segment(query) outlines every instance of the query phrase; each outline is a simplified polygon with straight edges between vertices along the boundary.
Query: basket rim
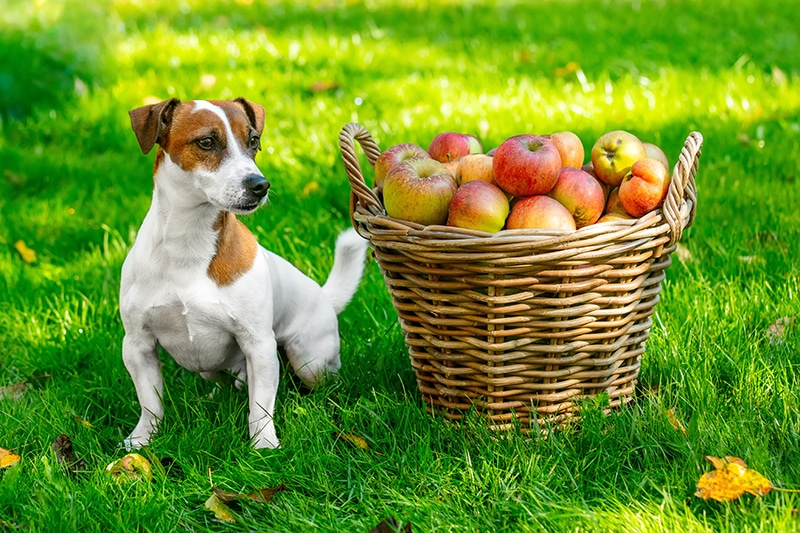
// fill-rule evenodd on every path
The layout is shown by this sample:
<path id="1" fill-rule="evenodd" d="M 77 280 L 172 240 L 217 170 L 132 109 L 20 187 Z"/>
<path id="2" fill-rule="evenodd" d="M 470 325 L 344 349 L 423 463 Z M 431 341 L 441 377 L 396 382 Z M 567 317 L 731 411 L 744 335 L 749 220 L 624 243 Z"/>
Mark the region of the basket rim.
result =
<path id="1" fill-rule="evenodd" d="M 380 149 L 368 130 L 356 121 L 343 125 L 339 138 L 341 155 L 351 186 L 350 216 L 354 228 L 366 238 L 375 234 L 369 229 L 380 226 L 381 239 L 413 240 L 418 243 L 425 242 L 432 247 L 453 247 L 461 249 L 491 245 L 534 245 L 538 247 L 570 246 L 604 236 L 604 240 L 622 239 L 641 231 L 653 230 L 655 235 L 668 235 L 668 247 L 678 242 L 684 230 L 692 225 L 696 214 L 696 177 L 703 140 L 703 135 L 695 130 L 688 135 L 672 173 L 670 187 L 664 203 L 656 209 L 639 218 L 596 223 L 574 230 L 522 229 L 503 229 L 494 233 L 441 225 L 424 225 L 388 216 L 376 191 L 366 184 L 355 149 L 356 141 L 360 145 L 372 167 L 380 154 Z"/>

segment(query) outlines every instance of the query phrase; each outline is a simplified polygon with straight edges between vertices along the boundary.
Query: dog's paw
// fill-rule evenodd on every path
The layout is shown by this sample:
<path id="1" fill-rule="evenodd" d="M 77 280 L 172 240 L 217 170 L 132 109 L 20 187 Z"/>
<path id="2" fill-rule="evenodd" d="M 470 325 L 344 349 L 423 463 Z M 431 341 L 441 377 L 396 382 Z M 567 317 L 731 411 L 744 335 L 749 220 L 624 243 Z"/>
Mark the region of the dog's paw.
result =
<path id="1" fill-rule="evenodd" d="M 149 444 L 150 438 L 149 436 L 144 436 L 132 434 L 122 442 L 122 446 L 128 451 L 136 449 L 140 449 Z"/>
<path id="2" fill-rule="evenodd" d="M 270 439 L 260 436 L 256 436 L 253 440 L 253 447 L 256 449 L 276 449 L 280 447 L 280 444 L 276 436 L 274 436 Z"/>

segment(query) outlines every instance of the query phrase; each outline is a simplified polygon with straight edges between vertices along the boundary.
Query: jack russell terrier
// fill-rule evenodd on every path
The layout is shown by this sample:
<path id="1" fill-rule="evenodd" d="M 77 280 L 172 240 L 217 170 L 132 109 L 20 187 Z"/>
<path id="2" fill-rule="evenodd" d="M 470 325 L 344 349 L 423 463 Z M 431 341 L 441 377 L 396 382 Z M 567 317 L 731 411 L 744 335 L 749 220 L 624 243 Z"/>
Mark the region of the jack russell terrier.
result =
<path id="1" fill-rule="evenodd" d="M 249 400 L 249 434 L 255 448 L 273 448 L 279 445 L 273 418 L 279 375 L 278 345 L 282 347 L 297 376 L 308 386 L 316 386 L 325 375 L 340 369 L 338 315 L 350 301 L 359 284 L 364 268 L 366 241 L 350 228 L 337 239 L 332 270 L 322 288 L 282 258 L 259 246 L 255 238 L 235 215 L 253 213 L 267 198 L 269 184 L 254 162 L 265 120 L 264 107 L 240 98 L 230 101 L 181 101 L 173 99 L 129 111 L 133 130 L 144 155 L 159 144 L 154 166 L 154 187 L 152 203 L 121 271 L 120 312 L 125 331 L 122 349 L 124 363 L 134 383 L 141 410 L 139 422 L 123 443 L 128 449 L 147 445 L 163 415 L 163 385 L 157 346 L 163 347 L 181 366 L 211 380 L 221 371 L 230 371 L 237 379 L 237 385 L 247 384 Z"/>

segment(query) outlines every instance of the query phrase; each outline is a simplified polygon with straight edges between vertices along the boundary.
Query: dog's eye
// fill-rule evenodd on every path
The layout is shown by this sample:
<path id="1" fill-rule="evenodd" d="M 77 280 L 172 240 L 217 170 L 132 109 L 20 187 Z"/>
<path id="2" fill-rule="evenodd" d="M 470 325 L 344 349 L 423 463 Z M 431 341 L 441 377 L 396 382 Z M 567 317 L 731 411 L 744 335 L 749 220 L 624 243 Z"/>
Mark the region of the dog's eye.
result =
<path id="1" fill-rule="evenodd" d="M 215 139 L 211 137 L 203 137 L 196 141 L 197 144 L 201 149 L 209 151 L 214 149 L 216 145 Z"/>
<path id="2" fill-rule="evenodd" d="M 249 143 L 249 147 L 251 150 L 256 151 L 260 149 L 260 137 L 256 135 L 252 135 L 250 138 Z"/>

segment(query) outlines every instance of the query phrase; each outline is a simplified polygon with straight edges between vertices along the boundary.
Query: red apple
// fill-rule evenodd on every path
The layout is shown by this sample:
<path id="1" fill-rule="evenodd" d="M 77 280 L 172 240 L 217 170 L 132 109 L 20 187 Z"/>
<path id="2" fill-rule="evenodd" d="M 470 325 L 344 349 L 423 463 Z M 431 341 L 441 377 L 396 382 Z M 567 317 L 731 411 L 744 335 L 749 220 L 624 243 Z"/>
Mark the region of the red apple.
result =
<path id="1" fill-rule="evenodd" d="M 638 160 L 647 157 L 644 145 L 634 134 L 621 130 L 616 130 L 604 134 L 598 138 L 591 151 L 591 159 L 595 173 L 600 180 L 611 186 L 618 186 L 633 164 Z"/>
<path id="2" fill-rule="evenodd" d="M 384 181 L 383 199 L 386 211 L 389 216 L 426 225 L 441 225 L 447 221 L 448 208 L 457 188 L 452 176 L 442 163 L 428 157 L 404 160 L 388 173 Z"/>
<path id="3" fill-rule="evenodd" d="M 576 229 L 575 220 L 567 209 L 555 199 L 542 195 L 535 195 L 522 198 L 515 202 L 506 221 L 507 229 L 535 228 L 572 230 Z"/>
<path id="4" fill-rule="evenodd" d="M 482 153 L 482 146 L 478 138 L 473 135 L 453 132 L 442 132 L 435 136 L 431 142 L 427 153 L 434 159 L 441 162 L 447 162 L 472 153 Z"/>
<path id="5" fill-rule="evenodd" d="M 493 163 L 493 157 L 485 154 L 470 154 L 460 158 L 456 173 L 456 183 L 460 186 L 465 183 L 476 180 L 492 183 L 494 182 Z"/>
<path id="6" fill-rule="evenodd" d="M 562 167 L 570 167 L 579 168 L 583 165 L 585 152 L 583 145 L 580 139 L 575 133 L 568 131 L 562 131 L 550 135 L 550 139 L 558 150 L 561 157 Z"/>
<path id="7" fill-rule="evenodd" d="M 529 134 L 523 134 L 508 138 L 499 145 L 495 153 L 493 164 L 494 178 L 498 185 L 506 192 L 514 196 L 529 196 L 545 194 L 551 190 L 557 179 L 562 166 L 560 154 L 554 144 L 546 137 Z"/>
<path id="8" fill-rule="evenodd" d="M 645 148 L 648 159 L 649 158 L 655 159 L 661 162 L 669 172 L 670 168 L 668 158 L 661 148 L 654 144 L 648 142 L 644 142 L 643 144 Z"/>
<path id="9" fill-rule="evenodd" d="M 570 167 L 564 167 L 561 171 L 555 185 L 548 195 L 563 205 L 572 215 L 575 220 L 575 226 L 579 228 L 594 223 L 602 216 L 605 206 L 605 195 L 601 183 L 594 177 L 584 171 Z"/>
<path id="10" fill-rule="evenodd" d="M 450 204 L 447 225 L 493 233 L 501 230 L 509 213 L 509 202 L 504 192 L 497 186 L 481 180 L 473 180 L 459 186 Z"/>
<path id="11" fill-rule="evenodd" d="M 625 177 L 619 187 L 619 199 L 626 212 L 634 217 L 640 217 L 658 207 L 665 199 L 671 179 L 669 173 L 663 163 L 655 159 L 645 158 L 634 163 L 629 172 Z"/>
<path id="12" fill-rule="evenodd" d="M 374 169 L 374 180 L 373 187 L 383 190 L 383 184 L 385 177 L 396 165 L 405 160 L 417 157 L 429 157 L 429 155 L 424 149 L 417 145 L 412 143 L 401 143 L 393 146 L 382 152 L 375 162 Z"/>

